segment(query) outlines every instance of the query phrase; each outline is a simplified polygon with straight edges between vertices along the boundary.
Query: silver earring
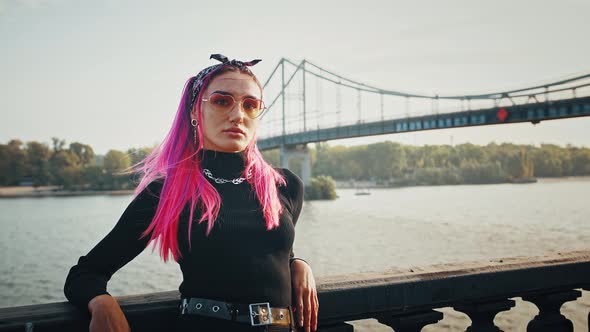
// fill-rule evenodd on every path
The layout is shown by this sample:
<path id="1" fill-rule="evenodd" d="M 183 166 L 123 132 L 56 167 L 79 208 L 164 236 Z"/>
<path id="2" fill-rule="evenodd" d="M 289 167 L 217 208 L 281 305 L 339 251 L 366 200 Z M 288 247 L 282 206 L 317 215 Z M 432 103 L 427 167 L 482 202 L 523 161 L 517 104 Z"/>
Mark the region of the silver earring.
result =
<path id="1" fill-rule="evenodd" d="M 194 138 L 194 144 L 196 147 L 197 143 L 197 131 L 198 121 L 195 119 L 191 119 L 191 125 L 193 126 Z"/>

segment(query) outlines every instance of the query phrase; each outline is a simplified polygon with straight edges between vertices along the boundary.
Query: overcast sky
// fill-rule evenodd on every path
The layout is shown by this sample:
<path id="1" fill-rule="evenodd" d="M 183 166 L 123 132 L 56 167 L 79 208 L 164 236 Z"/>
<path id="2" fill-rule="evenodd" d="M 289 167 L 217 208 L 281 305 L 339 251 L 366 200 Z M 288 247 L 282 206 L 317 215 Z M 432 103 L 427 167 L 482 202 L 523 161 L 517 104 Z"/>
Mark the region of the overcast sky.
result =
<path id="1" fill-rule="evenodd" d="M 163 138 L 171 124 L 185 79 L 214 62 L 208 59 L 211 53 L 222 53 L 238 60 L 263 59 L 253 70 L 264 80 L 282 56 L 297 62 L 306 59 L 348 77 L 386 89 L 437 94 L 465 94 L 510 89 L 590 72 L 590 19 L 590 0 L 535 1 L 487 1 L 355 1 L 351 6 L 340 1 L 145 1 L 0 0 L 0 143 L 13 138 L 49 142 L 53 136 L 89 144 L 100 154 L 108 150 L 153 145 Z M 336 141 L 330 144 L 359 144 L 387 140 L 411 144 L 442 144 L 469 142 L 484 144 L 492 141 L 533 144 L 548 143 L 590 146 L 590 118 L 542 122 L 538 125 L 520 124 L 433 131 Z"/>

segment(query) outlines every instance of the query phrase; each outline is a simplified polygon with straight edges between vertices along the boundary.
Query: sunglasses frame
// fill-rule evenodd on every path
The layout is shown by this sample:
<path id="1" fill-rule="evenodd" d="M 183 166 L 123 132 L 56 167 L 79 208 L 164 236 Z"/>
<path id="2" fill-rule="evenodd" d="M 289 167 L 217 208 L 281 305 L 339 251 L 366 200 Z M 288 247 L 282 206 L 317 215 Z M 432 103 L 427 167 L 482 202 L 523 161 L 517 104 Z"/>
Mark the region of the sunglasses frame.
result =
<path id="1" fill-rule="evenodd" d="M 267 109 L 267 108 L 263 100 L 261 99 L 249 97 L 245 97 L 245 98 L 240 99 L 239 105 L 247 116 L 251 119 L 255 119 L 260 117 Z M 246 99 L 252 99 L 260 102 L 261 107 L 259 112 L 257 116 L 254 117 L 250 116 L 248 112 L 244 110 L 244 108 L 243 104 Z M 237 102 L 233 95 L 229 94 L 224 94 L 217 92 L 215 92 L 210 94 L 208 98 L 202 98 L 203 103 L 204 102 L 210 102 L 211 104 L 211 96 L 215 95 L 216 94 L 226 97 L 230 97 L 233 101 L 233 105 L 232 106 L 228 108 L 227 112 L 231 111 L 235 105 L 236 107 Z M 212 103 L 212 107 L 219 107 L 219 105 L 213 106 L 213 104 Z"/>

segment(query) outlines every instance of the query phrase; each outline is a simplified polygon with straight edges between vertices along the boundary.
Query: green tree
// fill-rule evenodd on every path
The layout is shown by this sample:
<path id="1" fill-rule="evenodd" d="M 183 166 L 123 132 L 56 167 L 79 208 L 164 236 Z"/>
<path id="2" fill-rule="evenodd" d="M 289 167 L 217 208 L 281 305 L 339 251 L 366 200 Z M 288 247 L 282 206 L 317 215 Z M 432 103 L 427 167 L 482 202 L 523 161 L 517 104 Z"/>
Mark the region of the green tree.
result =
<path id="1" fill-rule="evenodd" d="M 131 160 L 129 156 L 122 151 L 114 150 L 109 150 L 104 158 L 104 168 L 108 173 L 112 173 L 124 170 L 125 169 L 130 166 Z"/>
<path id="2" fill-rule="evenodd" d="M 73 169 L 77 168 L 77 166 L 81 162 L 76 154 L 68 150 L 59 149 L 53 153 L 49 160 L 49 167 L 52 178 L 52 183 L 63 186 L 67 185 L 71 186 L 73 182 L 69 178 L 73 173 Z"/>
<path id="3" fill-rule="evenodd" d="M 104 169 L 106 173 L 104 176 L 104 183 L 105 189 L 123 189 L 131 187 L 132 177 L 128 174 L 122 174 L 121 172 L 130 166 L 131 160 L 128 154 L 117 150 L 109 150 L 104 157 Z"/>
<path id="4" fill-rule="evenodd" d="M 7 186 L 9 183 L 9 167 L 10 169 L 8 156 L 9 156 L 8 146 L 5 144 L 0 144 L 0 186 Z"/>
<path id="5" fill-rule="evenodd" d="M 65 145 L 65 140 L 57 138 L 58 137 L 52 137 L 52 141 L 53 153 L 56 153 L 63 150 Z"/>
<path id="6" fill-rule="evenodd" d="M 571 160 L 572 162 L 572 168 L 571 175 L 575 176 L 579 176 L 590 175 L 590 149 L 586 148 L 570 148 L 570 152 L 572 156 Z"/>
<path id="7" fill-rule="evenodd" d="M 48 146 L 45 144 L 33 141 L 27 143 L 27 163 L 30 170 L 33 184 L 33 186 L 41 186 L 50 184 L 51 178 L 49 160 L 51 156 L 51 152 Z"/>
<path id="8" fill-rule="evenodd" d="M 420 167 L 419 154 L 418 152 L 420 148 L 413 146 L 406 145 L 401 148 L 403 148 L 406 161 L 406 169 L 411 170 Z"/>
<path id="9" fill-rule="evenodd" d="M 16 185 L 26 176 L 30 176 L 30 171 L 27 167 L 27 159 L 26 150 L 22 148 L 24 143 L 17 139 L 13 139 L 8 142 L 3 149 L 3 155 L 2 162 L 5 166 L 0 166 L 3 172 L 5 185 L 11 186 Z"/>
<path id="10" fill-rule="evenodd" d="M 111 183 L 111 175 L 106 174 L 106 170 L 101 167 L 95 166 L 91 166 L 83 169 L 82 177 L 82 181 L 87 184 L 89 189 L 96 190 L 103 190 L 110 189 Z"/>
<path id="11" fill-rule="evenodd" d="M 77 156 L 79 161 L 79 166 L 84 167 L 93 166 L 95 159 L 95 155 L 93 149 L 88 145 L 83 144 L 78 142 L 74 142 L 69 144 L 69 150 Z"/>
<path id="12" fill-rule="evenodd" d="M 305 199 L 310 200 L 316 200 L 320 199 L 325 200 L 332 200 L 338 198 L 335 189 L 335 181 L 331 177 L 327 176 L 318 176 L 316 177 L 312 177 L 311 182 L 308 186 L 305 187 Z"/>
<path id="13" fill-rule="evenodd" d="M 539 150 L 534 153 L 533 160 L 534 164 L 535 172 L 537 176 L 546 177 L 551 177 L 560 176 L 564 175 L 564 169 L 563 165 L 564 161 L 559 151 L 560 148 L 558 146 L 546 144 L 542 144 Z"/>
<path id="14" fill-rule="evenodd" d="M 339 156 L 338 167 L 340 168 L 339 173 L 342 174 L 342 178 L 347 179 L 353 178 L 367 180 L 375 177 L 375 168 L 372 167 L 372 163 L 369 159 L 369 153 L 366 145 L 355 146 L 350 147 L 342 151 Z M 352 172 L 355 168 L 360 170 L 360 174 L 353 176 Z"/>
<path id="15" fill-rule="evenodd" d="M 386 180 L 401 175 L 406 163 L 404 150 L 399 143 L 394 143 L 389 141 L 387 142 L 383 142 L 371 144 L 360 150 L 356 160 L 363 160 L 363 169 L 367 171 L 366 177 Z"/>
<path id="16" fill-rule="evenodd" d="M 64 189 L 71 190 L 77 190 L 86 189 L 89 187 L 84 181 L 84 168 L 73 166 L 75 167 L 67 167 L 61 170 L 62 182 Z"/>
<path id="17" fill-rule="evenodd" d="M 345 160 L 349 160 L 346 155 L 348 151 L 348 148 L 341 146 L 336 146 L 331 148 L 324 147 L 322 151 L 318 151 L 315 162 L 312 166 L 312 173 L 316 175 L 325 175 L 330 176 L 336 179 L 351 179 L 346 169 L 342 166 Z M 352 162 L 357 162 L 353 160 Z"/>
<path id="18" fill-rule="evenodd" d="M 126 153 L 127 153 L 130 159 L 130 165 L 134 165 L 145 159 L 153 150 L 155 148 L 146 147 L 142 147 L 144 148 L 134 148 L 128 149 Z"/>
<path id="19" fill-rule="evenodd" d="M 460 173 L 463 180 L 462 183 L 476 184 L 495 183 L 499 183 L 505 181 L 506 176 L 499 161 L 489 162 L 482 164 L 477 163 L 473 161 L 464 161 L 460 168 Z"/>

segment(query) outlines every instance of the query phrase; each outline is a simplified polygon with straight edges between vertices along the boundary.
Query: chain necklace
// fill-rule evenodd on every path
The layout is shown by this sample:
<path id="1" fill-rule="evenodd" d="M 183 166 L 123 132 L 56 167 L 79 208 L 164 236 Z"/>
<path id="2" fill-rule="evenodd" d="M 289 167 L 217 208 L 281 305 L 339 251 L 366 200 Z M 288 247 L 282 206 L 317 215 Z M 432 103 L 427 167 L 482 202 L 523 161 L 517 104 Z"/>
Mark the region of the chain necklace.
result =
<path id="1" fill-rule="evenodd" d="M 209 169 L 203 169 L 203 173 L 209 178 L 215 181 L 215 183 L 221 184 L 230 183 L 230 182 L 235 185 L 237 185 L 241 183 L 247 179 L 250 179 L 252 176 L 252 168 L 250 168 L 247 174 L 246 178 L 242 177 L 231 179 L 230 180 L 222 178 L 218 178 L 214 177 Z"/>

